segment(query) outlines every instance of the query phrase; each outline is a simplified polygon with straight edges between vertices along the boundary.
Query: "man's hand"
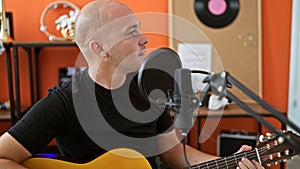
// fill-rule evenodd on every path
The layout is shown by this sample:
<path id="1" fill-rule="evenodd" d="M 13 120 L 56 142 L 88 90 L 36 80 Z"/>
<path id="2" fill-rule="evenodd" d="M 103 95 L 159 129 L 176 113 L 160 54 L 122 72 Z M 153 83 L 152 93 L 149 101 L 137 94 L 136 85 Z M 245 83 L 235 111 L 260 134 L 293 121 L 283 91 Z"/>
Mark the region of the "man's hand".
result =
<path id="1" fill-rule="evenodd" d="M 246 158 L 242 158 L 242 159 L 238 164 L 238 165 L 237 169 L 263 169 L 265 168 L 256 161 L 254 160 L 251 161 Z M 251 146 L 243 145 L 239 150 L 237 153 L 251 150 L 252 148 Z"/>

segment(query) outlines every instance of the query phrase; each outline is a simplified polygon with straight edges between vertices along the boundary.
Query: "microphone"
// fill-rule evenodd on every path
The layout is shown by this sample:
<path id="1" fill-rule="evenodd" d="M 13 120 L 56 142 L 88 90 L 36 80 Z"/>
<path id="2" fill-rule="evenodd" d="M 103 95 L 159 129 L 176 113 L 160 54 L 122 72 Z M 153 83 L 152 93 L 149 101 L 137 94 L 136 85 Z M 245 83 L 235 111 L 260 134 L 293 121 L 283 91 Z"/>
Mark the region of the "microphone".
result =
<path id="1" fill-rule="evenodd" d="M 175 72 L 174 90 L 173 97 L 173 102 L 174 104 L 173 109 L 175 117 L 175 127 L 177 128 L 181 131 L 182 135 L 186 135 L 189 130 L 193 127 L 193 113 L 198 106 L 198 100 L 193 92 L 191 81 L 191 71 L 188 69 L 182 68 L 184 69 L 176 69 Z"/>

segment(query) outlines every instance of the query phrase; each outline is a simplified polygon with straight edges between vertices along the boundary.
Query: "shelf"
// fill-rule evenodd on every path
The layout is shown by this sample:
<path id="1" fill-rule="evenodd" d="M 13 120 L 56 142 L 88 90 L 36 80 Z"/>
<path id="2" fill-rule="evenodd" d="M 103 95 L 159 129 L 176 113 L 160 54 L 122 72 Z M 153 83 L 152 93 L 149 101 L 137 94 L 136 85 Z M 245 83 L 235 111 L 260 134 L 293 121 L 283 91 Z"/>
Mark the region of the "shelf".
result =
<path id="1" fill-rule="evenodd" d="M 200 107 L 193 113 L 194 115 L 194 117 L 228 117 L 250 117 L 251 115 L 244 110 L 235 103 L 231 103 L 230 105 L 227 105 L 225 109 L 215 110 L 210 110 L 206 107 Z M 273 117 L 273 116 L 270 112 L 265 109 L 260 105 L 256 103 L 248 103 L 247 106 L 248 106 L 257 113 L 262 116 L 268 116 Z M 171 112 L 170 115 L 173 116 L 174 116 L 174 112 Z M 286 113 L 282 113 L 285 115 L 286 115 Z"/>
<path id="2" fill-rule="evenodd" d="M 240 107 L 235 103 L 232 103 L 232 104 L 225 106 L 227 107 L 223 110 L 224 109 L 214 111 L 212 110 L 208 110 L 207 108 L 203 107 L 199 108 L 197 116 L 202 117 L 208 117 L 206 116 L 215 117 L 246 117 L 251 115 L 248 113 Z M 257 113 L 262 116 L 273 116 L 272 114 L 265 109 L 260 105 L 256 103 L 248 103 L 247 106 L 248 106 Z"/>
<path id="3" fill-rule="evenodd" d="M 10 110 L 0 110 L 0 121 L 10 121 L 11 119 L 11 115 Z"/>
<path id="4" fill-rule="evenodd" d="M 24 112 L 20 106 L 21 105 L 20 96 L 21 91 L 20 87 L 19 54 L 18 49 L 21 48 L 25 50 L 27 54 L 28 60 L 28 65 L 30 93 L 31 105 L 35 103 L 40 99 L 39 90 L 39 81 L 38 79 L 39 75 L 38 66 L 38 62 L 39 54 L 40 50 L 46 47 L 77 47 L 76 43 L 69 41 L 52 42 L 50 41 L 13 41 L 6 47 L 8 61 L 9 61 L 8 65 L 11 66 L 8 70 L 9 74 L 8 78 L 10 83 L 10 99 L 15 101 L 16 118 L 12 118 L 11 120 L 13 124 L 18 121 Z M 0 121 L 2 115 L 5 120 L 8 117 L 9 113 L 3 113 L 0 117 Z M 13 61 L 12 63 L 9 56 L 11 55 L 10 50 L 12 47 L 12 54 Z M 14 76 L 14 87 L 12 82 Z M 11 71 L 11 67 L 14 67 L 13 71 Z M 13 91 L 15 91 L 15 96 L 13 92 Z"/>
<path id="5" fill-rule="evenodd" d="M 10 110 L 5 110 L 1 109 L 0 112 L 0 121 L 11 121 L 11 114 Z M 23 114 L 30 108 L 28 107 L 22 107 L 21 110 L 21 114 Z M 15 116 L 17 116 L 17 114 L 15 111 Z"/>
<path id="6" fill-rule="evenodd" d="M 24 42 L 20 41 L 14 41 L 12 44 L 13 47 L 21 47 L 25 48 L 40 47 L 40 48 L 47 47 L 59 47 L 72 46 L 76 47 L 77 46 L 76 43 L 67 41 L 57 42 L 53 42 L 49 41 L 45 42 L 43 41 L 31 42 L 22 41 Z"/>

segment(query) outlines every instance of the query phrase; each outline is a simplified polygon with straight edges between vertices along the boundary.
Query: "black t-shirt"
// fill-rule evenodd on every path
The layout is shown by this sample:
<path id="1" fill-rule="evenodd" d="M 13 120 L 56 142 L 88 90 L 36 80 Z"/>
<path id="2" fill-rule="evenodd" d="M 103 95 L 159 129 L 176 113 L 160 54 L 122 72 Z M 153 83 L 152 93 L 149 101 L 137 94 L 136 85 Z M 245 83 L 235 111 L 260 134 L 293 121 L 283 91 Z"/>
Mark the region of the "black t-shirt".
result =
<path id="1" fill-rule="evenodd" d="M 29 151 L 33 154 L 39 153 L 41 149 L 48 145 L 51 140 L 55 138 L 62 155 L 81 160 L 90 160 L 109 150 L 124 147 L 134 149 L 145 155 L 153 168 L 156 168 L 155 159 L 155 145 L 154 141 L 157 134 L 169 131 L 172 127 L 172 121 L 165 109 L 158 108 L 153 108 L 147 100 L 140 93 L 137 86 L 135 73 L 127 75 L 126 82 L 119 88 L 113 90 L 109 90 L 93 82 L 87 70 L 77 73 L 68 81 L 58 85 L 50 89 L 47 96 L 34 105 L 18 123 L 7 131 Z M 154 156 L 150 156 L 151 152 Z"/>

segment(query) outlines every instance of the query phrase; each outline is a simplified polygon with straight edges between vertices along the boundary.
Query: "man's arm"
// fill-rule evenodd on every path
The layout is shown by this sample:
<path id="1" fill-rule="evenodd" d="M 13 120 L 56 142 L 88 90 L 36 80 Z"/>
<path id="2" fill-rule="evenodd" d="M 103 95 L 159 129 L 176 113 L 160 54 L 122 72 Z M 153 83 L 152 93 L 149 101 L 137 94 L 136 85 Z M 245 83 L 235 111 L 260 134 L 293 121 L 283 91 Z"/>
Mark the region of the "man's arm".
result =
<path id="1" fill-rule="evenodd" d="M 182 145 L 178 138 L 175 130 L 174 130 L 169 133 L 165 134 L 162 134 L 158 136 L 158 145 L 159 149 L 164 152 L 160 155 L 161 158 L 169 167 L 174 168 L 182 168 L 187 167 L 186 162 L 184 158 L 183 146 Z M 200 151 L 190 146 L 186 145 L 186 152 L 188 160 L 191 165 L 194 165 L 218 158 L 220 158 Z M 243 158 L 241 162 L 239 162 L 239 168 L 241 169 L 245 169 L 249 168 L 253 169 L 257 168 L 258 169 L 263 169 L 263 167 L 256 162 Z M 242 146 L 240 150 L 238 151 L 247 151 L 251 150 L 251 146 Z"/>
<path id="2" fill-rule="evenodd" d="M 186 161 L 184 160 L 183 147 L 179 140 L 177 136 L 176 130 L 172 130 L 171 132 L 164 134 L 160 134 L 157 138 L 159 150 L 163 152 L 160 156 L 160 157 L 169 167 L 174 168 L 182 168 L 186 167 Z M 210 160 L 218 158 L 219 157 L 215 156 L 202 152 L 191 147 L 187 145 L 186 144 L 187 157 L 191 165 L 197 164 Z"/>
<path id="3" fill-rule="evenodd" d="M 28 151 L 16 140 L 8 133 L 6 131 L 0 138 L 0 169 L 24 169 L 26 168 L 22 166 L 18 163 L 20 163 L 31 156 L 31 153 Z"/>

